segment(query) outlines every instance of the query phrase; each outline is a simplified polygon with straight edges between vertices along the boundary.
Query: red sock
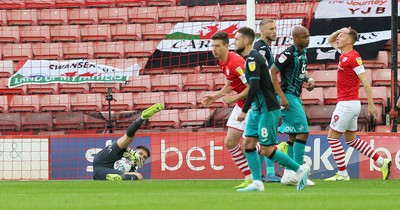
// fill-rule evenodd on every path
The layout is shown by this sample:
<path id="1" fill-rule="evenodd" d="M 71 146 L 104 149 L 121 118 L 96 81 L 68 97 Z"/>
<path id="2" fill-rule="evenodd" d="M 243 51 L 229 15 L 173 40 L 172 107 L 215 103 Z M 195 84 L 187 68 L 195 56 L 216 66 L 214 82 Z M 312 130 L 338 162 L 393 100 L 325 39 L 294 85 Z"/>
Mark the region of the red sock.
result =
<path id="1" fill-rule="evenodd" d="M 243 152 L 242 151 L 240 144 L 238 144 L 235 148 L 228 150 L 231 155 L 231 157 L 234 162 L 237 166 L 242 172 L 245 176 L 250 175 L 251 173 L 250 169 L 248 166 L 248 164 L 245 156 Z"/>
<path id="2" fill-rule="evenodd" d="M 346 143 L 348 144 L 348 145 L 358 150 L 363 154 L 368 157 L 374 159 L 372 160 L 377 161 L 379 157 L 379 156 L 374 149 L 373 150 L 369 143 L 365 142 L 365 141 L 358 138 L 356 138 Z"/>
<path id="3" fill-rule="evenodd" d="M 338 167 L 339 172 L 340 171 L 344 171 L 346 170 L 345 157 L 344 149 L 339 139 L 328 138 L 328 141 L 330 145 L 334 159 Z"/>

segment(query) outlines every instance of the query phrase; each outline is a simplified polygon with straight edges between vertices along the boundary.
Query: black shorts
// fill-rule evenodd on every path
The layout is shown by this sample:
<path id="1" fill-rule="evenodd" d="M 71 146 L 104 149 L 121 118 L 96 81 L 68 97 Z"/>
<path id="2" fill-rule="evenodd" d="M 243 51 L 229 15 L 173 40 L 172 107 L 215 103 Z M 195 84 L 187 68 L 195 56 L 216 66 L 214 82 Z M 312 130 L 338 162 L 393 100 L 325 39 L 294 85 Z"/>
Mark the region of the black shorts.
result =
<path id="1" fill-rule="evenodd" d="M 123 157 L 123 153 L 127 150 L 125 149 L 120 149 L 116 141 L 110 145 L 106 147 L 98 153 L 94 159 L 93 164 L 94 171 L 93 172 L 93 179 L 96 180 L 106 180 L 106 175 L 109 174 L 118 174 L 122 175 L 124 173 L 115 169 L 114 168 L 114 163 L 118 160 L 119 160 Z"/>

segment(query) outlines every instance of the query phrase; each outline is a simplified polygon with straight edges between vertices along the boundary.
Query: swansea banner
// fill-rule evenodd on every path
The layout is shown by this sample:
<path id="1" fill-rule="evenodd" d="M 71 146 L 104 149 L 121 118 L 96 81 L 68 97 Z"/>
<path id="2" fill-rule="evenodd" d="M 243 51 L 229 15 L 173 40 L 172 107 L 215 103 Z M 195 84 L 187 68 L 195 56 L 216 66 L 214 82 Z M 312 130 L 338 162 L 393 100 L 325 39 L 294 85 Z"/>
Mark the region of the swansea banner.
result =
<path id="1" fill-rule="evenodd" d="M 27 60 L 15 74 L 10 77 L 8 86 L 11 88 L 27 84 L 37 84 L 60 83 L 74 83 L 115 82 L 126 82 L 130 76 L 134 76 L 139 74 L 140 67 L 138 64 L 122 69 L 95 63 L 85 60 L 54 61 L 46 60 Z"/>

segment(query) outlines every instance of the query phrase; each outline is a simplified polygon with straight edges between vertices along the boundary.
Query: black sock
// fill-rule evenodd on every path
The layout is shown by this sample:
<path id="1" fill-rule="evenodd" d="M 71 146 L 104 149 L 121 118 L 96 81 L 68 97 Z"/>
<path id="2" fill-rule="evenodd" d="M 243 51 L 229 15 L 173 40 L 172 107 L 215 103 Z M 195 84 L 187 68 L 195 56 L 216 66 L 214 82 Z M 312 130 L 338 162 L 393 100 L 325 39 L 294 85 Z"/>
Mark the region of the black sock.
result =
<path id="1" fill-rule="evenodd" d="M 122 179 L 125 180 L 138 180 L 138 179 L 137 175 L 133 174 L 124 174 L 123 176 L 122 174 Z"/>
<path id="2" fill-rule="evenodd" d="M 126 135 L 129 137 L 133 137 L 144 121 L 141 117 L 140 117 L 135 120 L 135 121 L 131 123 L 127 129 Z"/>

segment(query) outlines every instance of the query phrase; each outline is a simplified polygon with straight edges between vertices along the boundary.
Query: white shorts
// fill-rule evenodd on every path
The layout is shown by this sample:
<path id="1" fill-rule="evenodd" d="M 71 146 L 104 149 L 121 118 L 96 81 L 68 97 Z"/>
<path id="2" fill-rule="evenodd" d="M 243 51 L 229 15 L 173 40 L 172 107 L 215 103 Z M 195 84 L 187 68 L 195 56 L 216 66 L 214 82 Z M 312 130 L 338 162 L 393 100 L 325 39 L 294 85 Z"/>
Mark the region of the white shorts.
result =
<path id="1" fill-rule="evenodd" d="M 238 105 L 234 105 L 236 106 L 233 108 L 229 118 L 227 122 L 227 127 L 234 128 L 238 130 L 244 131 L 244 130 L 246 126 L 247 115 L 246 114 L 246 119 L 240 123 L 237 119 L 242 110 Z"/>
<path id="2" fill-rule="evenodd" d="M 357 122 L 361 109 L 361 105 L 360 101 L 354 101 L 342 101 L 338 102 L 334 111 L 332 115 L 330 126 L 330 128 L 336 131 L 343 133 L 347 131 L 357 131 Z"/>

